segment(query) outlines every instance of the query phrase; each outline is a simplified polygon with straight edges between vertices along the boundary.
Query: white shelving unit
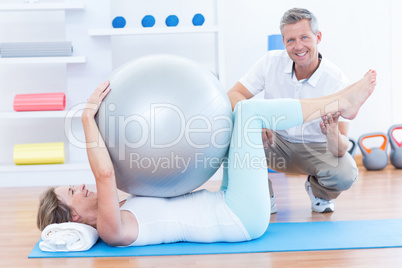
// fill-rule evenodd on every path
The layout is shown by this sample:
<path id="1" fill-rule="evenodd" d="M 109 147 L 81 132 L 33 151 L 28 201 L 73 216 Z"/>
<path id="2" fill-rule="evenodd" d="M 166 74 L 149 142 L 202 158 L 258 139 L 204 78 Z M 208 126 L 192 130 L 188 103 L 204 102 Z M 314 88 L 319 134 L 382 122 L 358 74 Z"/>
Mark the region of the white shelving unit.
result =
<path id="1" fill-rule="evenodd" d="M 16 165 L 13 163 L 4 163 L 0 164 L 0 173 L 7 174 L 12 174 L 24 178 L 28 173 L 37 172 L 43 172 L 40 174 L 50 173 L 46 175 L 51 178 L 50 174 L 58 173 L 57 172 L 65 174 L 65 172 L 87 172 L 87 177 L 91 177 L 90 167 L 88 162 L 71 162 L 66 157 L 66 162 L 62 164 L 29 165 Z M 21 112 L 0 112 L 0 120 L 46 120 L 53 119 L 69 121 L 73 120 L 75 118 L 80 118 L 82 114 L 82 110 L 64 110 L 62 111 L 43 111 Z M 26 185 L 27 186 L 32 185 L 24 180 L 23 182 L 19 181 L 17 184 L 22 186 Z M 72 134 L 70 131 L 65 132 L 67 141 Z M 47 185 L 45 178 L 42 183 L 36 185 Z M 10 186 L 16 186 L 9 181 Z M 65 143 L 66 148 L 69 145 Z M 93 183 L 93 180 L 88 182 Z"/>
<path id="2" fill-rule="evenodd" d="M 0 163 L 0 169 L 1 177 L 7 180 L 1 180 L 0 186 L 35 186 L 65 184 L 67 178 L 72 184 L 81 183 L 83 179 L 85 183 L 94 183 L 93 178 L 91 175 L 89 163 L 86 161 L 79 162 L 73 158 L 66 157 L 65 163 L 61 164 L 33 165 L 15 165 L 11 159 L 4 163 Z M 0 4 L 0 13 L 5 12 L 55 12 L 64 11 L 69 13 L 74 18 L 76 13 L 72 14 L 73 11 L 81 11 L 85 9 L 84 4 L 79 2 L 68 2 L 42 3 L 6 3 Z M 64 122 L 61 120 L 70 120 L 81 116 L 82 111 L 66 110 L 62 111 L 51 111 L 17 112 L 13 111 L 5 112 L 0 112 L 0 121 L 7 122 L 14 120 L 18 124 L 19 120 L 33 122 L 36 120 L 57 120 L 57 122 Z M 15 64 L 83 64 L 87 61 L 86 56 L 48 57 L 18 57 L 0 58 L 0 65 Z M 66 150 L 70 145 L 65 142 Z M 36 135 L 33 133 L 25 133 L 28 135 Z M 70 134 L 66 133 L 67 141 Z M 67 97 L 69 92 L 66 92 Z M 72 149 L 70 148 L 70 155 Z"/>
<path id="3" fill-rule="evenodd" d="M 222 32 L 219 26 L 222 23 L 218 12 L 223 9 L 222 6 L 221 0 L 214 0 L 214 4 L 215 25 L 187 26 L 166 27 L 168 26 L 161 27 L 123 28 L 93 28 L 88 30 L 88 35 L 94 37 L 98 37 L 133 36 L 156 35 L 171 35 L 194 34 L 214 34 L 216 39 L 215 44 L 215 48 L 216 54 L 215 63 L 218 73 L 218 77 L 222 85 L 225 85 L 224 49 Z"/>
<path id="4" fill-rule="evenodd" d="M 160 28 L 129 28 L 125 29 L 125 28 L 116 29 L 112 28 L 98 29 L 90 29 L 88 33 L 91 36 L 112 36 L 135 35 L 144 35 L 167 34 L 178 34 L 201 33 L 218 33 L 218 27 L 208 27 L 198 26 L 196 27 L 177 27 L 168 28 L 170 27 Z"/>
<path id="5" fill-rule="evenodd" d="M 220 9 L 220 1 L 216 0 L 215 8 L 215 12 L 217 17 L 217 25 L 207 27 L 203 26 L 183 27 L 163 27 L 137 28 L 109 28 L 89 29 L 88 32 L 89 35 L 95 37 L 120 36 L 139 35 L 137 36 L 146 35 L 155 35 L 178 34 L 202 34 L 211 33 L 216 35 L 216 64 L 218 72 L 218 77 L 222 84 L 225 85 L 225 76 L 224 78 L 225 70 L 224 66 L 223 45 L 223 38 L 218 26 L 219 22 L 218 10 Z"/>
<path id="6" fill-rule="evenodd" d="M 0 165 L 0 172 L 21 172 L 28 173 L 33 172 L 54 171 L 69 171 L 84 170 L 88 170 L 89 172 L 90 168 L 89 163 L 65 163 L 63 164 L 59 164 L 37 165 Z"/>
<path id="7" fill-rule="evenodd" d="M 43 119 L 52 118 L 66 118 L 81 117 L 82 113 L 82 111 L 75 111 L 72 110 L 68 111 L 44 111 L 22 112 L 0 112 L 0 119 L 34 119 L 45 118 Z"/>
<path id="8" fill-rule="evenodd" d="M 72 185 L 84 183 L 87 184 L 94 184 L 95 180 L 92 174 L 90 167 L 88 163 L 63 163 L 65 164 L 39 165 L 28 165 L 24 166 L 0 165 L 0 172 L 3 178 L 6 178 L 12 175 L 12 179 L 2 180 L 2 187 L 23 187 L 61 185 L 71 184 Z M 62 174 L 64 175 L 64 179 L 59 176 Z M 80 177 L 76 175 L 80 173 Z"/>
<path id="9" fill-rule="evenodd" d="M 33 64 L 42 63 L 46 64 L 55 63 L 84 63 L 86 62 L 86 58 L 81 56 L 73 56 L 69 57 L 26 57 L 0 58 L 0 64 Z"/>
<path id="10" fill-rule="evenodd" d="M 82 10 L 84 9 L 84 5 L 83 3 L 75 2 L 77 3 L 72 2 L 58 3 L 43 3 L 37 2 L 39 3 L 6 3 L 0 4 L 0 11 L 47 11 L 68 10 Z"/>

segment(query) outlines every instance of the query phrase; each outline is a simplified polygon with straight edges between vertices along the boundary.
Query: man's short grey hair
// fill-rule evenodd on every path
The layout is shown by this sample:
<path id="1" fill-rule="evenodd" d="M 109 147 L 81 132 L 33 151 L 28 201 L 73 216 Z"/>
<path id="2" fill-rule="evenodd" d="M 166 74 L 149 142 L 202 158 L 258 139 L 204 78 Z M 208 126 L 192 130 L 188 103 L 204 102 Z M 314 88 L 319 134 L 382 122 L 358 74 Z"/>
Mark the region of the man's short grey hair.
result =
<path id="1" fill-rule="evenodd" d="M 317 19 L 313 13 L 306 9 L 298 8 L 292 8 L 284 13 L 280 23 L 280 30 L 283 37 L 283 27 L 286 25 L 290 24 L 294 24 L 304 19 L 305 19 L 309 20 L 311 28 L 314 34 L 317 35 L 318 31 L 319 32 Z"/>

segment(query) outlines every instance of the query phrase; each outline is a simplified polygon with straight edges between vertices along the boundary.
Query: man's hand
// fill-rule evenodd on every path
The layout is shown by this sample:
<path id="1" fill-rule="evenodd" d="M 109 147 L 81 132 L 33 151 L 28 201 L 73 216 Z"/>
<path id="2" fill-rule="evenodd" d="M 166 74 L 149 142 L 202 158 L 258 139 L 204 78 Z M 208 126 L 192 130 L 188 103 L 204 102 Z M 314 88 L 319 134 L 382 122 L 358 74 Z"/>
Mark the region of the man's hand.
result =
<path id="1" fill-rule="evenodd" d="M 320 122 L 321 132 L 328 137 L 326 138 L 329 139 L 337 139 L 339 134 L 338 122 L 340 114 L 338 111 L 337 113 L 333 114 L 329 113 L 326 115 L 322 117 L 322 122 Z"/>
<path id="2" fill-rule="evenodd" d="M 338 157 L 342 156 L 346 153 L 349 143 L 348 138 L 340 132 L 339 127 L 339 122 L 340 112 L 333 114 L 329 113 L 322 117 L 322 121 L 320 124 L 321 131 L 327 138 L 327 146 L 329 150 L 333 155 Z"/>
<path id="3" fill-rule="evenodd" d="M 269 144 L 272 148 L 274 145 L 274 136 L 272 130 L 263 128 L 262 131 L 262 137 L 264 149 L 267 149 L 269 146 Z"/>

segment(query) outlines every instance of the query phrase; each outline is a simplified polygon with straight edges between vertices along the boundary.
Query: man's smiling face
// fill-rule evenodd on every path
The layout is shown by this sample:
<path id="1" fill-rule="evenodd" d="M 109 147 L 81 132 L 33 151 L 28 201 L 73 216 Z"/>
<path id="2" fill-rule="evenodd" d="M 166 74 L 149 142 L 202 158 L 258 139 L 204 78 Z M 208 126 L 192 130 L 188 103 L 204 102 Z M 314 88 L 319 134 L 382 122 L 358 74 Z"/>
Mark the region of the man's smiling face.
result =
<path id="1" fill-rule="evenodd" d="M 318 67 L 319 63 L 318 54 L 318 45 L 321 40 L 321 32 L 318 32 L 317 35 L 314 34 L 311 28 L 309 20 L 304 19 L 294 24 L 290 24 L 284 25 L 282 32 L 283 34 L 283 41 L 289 56 L 295 63 L 295 67 L 296 71 L 300 69 L 306 70 L 314 72 L 314 70 Z"/>

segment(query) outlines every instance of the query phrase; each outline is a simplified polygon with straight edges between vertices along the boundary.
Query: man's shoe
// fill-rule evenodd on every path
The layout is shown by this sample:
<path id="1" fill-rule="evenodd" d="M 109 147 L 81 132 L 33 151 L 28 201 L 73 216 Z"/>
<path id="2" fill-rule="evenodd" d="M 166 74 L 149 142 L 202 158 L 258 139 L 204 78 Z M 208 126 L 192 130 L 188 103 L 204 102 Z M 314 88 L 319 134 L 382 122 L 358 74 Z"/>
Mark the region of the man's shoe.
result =
<path id="1" fill-rule="evenodd" d="M 333 201 L 330 201 L 319 198 L 314 196 L 312 190 L 311 185 L 309 181 L 309 176 L 305 184 L 305 188 L 310 198 L 312 206 L 311 204 L 311 206 L 312 210 L 319 213 L 329 213 L 334 211 L 335 209 L 335 205 Z"/>
<path id="2" fill-rule="evenodd" d="M 277 213 L 277 209 L 275 196 L 274 194 L 271 198 L 271 214 L 273 214 Z"/>

